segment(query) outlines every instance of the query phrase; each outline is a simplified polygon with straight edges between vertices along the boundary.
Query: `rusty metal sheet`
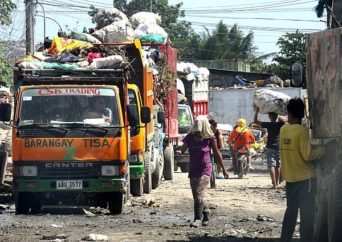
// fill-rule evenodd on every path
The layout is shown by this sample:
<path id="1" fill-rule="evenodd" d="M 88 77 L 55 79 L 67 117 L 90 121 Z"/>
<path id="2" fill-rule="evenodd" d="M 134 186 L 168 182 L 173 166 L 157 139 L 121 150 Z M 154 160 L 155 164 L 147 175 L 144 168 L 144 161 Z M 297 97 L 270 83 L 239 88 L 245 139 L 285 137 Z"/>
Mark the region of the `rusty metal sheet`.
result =
<path id="1" fill-rule="evenodd" d="M 313 128 L 313 134 L 315 138 L 341 137 L 342 131 L 342 126 L 341 122 L 342 118 L 342 107 L 341 103 L 342 95 L 342 70 L 341 72 L 342 57 L 341 38 L 342 28 L 337 28 L 335 29 L 330 29 L 315 33 L 310 34 L 308 44 L 306 76 L 307 75 L 308 93 L 311 117 Z"/>

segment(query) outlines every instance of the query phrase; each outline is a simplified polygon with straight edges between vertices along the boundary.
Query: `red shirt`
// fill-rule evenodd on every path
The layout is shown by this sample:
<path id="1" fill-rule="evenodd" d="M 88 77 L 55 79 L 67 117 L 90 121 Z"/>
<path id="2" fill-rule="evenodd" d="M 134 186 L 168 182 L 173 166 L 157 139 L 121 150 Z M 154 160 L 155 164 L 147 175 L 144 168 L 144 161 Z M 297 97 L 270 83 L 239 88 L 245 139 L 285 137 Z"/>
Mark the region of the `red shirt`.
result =
<path id="1" fill-rule="evenodd" d="M 242 133 L 239 133 L 234 129 L 227 141 L 227 143 L 229 143 L 234 142 L 233 149 L 235 151 L 236 151 L 242 146 L 244 146 L 248 148 L 250 147 L 250 143 L 255 143 L 255 138 L 252 132 L 248 129 Z"/>

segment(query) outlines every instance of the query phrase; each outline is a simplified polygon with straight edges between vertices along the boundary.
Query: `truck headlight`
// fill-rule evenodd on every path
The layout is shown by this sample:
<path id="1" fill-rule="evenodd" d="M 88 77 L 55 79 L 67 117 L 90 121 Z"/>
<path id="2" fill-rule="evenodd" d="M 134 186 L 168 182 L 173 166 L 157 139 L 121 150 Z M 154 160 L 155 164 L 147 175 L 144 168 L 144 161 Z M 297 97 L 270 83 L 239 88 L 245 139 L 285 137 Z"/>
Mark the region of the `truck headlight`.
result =
<path id="1" fill-rule="evenodd" d="M 104 165 L 102 166 L 101 167 L 101 175 L 104 176 L 118 176 L 120 171 L 119 167 L 118 166 L 110 165 Z"/>
<path id="2" fill-rule="evenodd" d="M 37 171 L 37 166 L 22 166 L 21 169 L 21 175 L 24 176 L 37 176 L 38 172 Z"/>

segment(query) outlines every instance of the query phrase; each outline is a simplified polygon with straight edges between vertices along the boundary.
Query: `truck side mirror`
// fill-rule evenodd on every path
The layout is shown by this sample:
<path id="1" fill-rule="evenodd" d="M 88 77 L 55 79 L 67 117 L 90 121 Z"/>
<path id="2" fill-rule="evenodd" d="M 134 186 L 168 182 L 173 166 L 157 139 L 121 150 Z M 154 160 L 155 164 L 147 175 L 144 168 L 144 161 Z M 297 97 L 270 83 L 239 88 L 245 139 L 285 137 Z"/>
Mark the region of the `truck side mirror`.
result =
<path id="1" fill-rule="evenodd" d="M 135 126 L 139 124 L 139 118 L 137 106 L 136 104 L 128 104 L 127 107 L 127 113 L 128 119 L 130 126 Z"/>
<path id="2" fill-rule="evenodd" d="M 157 119 L 158 123 L 163 124 L 165 123 L 165 112 L 163 111 L 158 111 L 157 114 Z"/>
<path id="3" fill-rule="evenodd" d="M 11 104 L 7 103 L 4 103 L 0 104 L 0 121 L 6 122 L 4 121 L 10 121 L 11 119 Z"/>
<path id="4" fill-rule="evenodd" d="M 141 108 L 141 119 L 142 123 L 146 123 L 145 124 L 150 122 L 151 120 L 151 112 L 149 107 L 148 106 L 144 106 L 142 107 Z"/>
<path id="5" fill-rule="evenodd" d="M 297 87 L 301 87 L 303 84 L 303 67 L 302 63 L 298 62 L 295 62 L 292 66 L 292 77 L 291 82 L 292 86 Z"/>

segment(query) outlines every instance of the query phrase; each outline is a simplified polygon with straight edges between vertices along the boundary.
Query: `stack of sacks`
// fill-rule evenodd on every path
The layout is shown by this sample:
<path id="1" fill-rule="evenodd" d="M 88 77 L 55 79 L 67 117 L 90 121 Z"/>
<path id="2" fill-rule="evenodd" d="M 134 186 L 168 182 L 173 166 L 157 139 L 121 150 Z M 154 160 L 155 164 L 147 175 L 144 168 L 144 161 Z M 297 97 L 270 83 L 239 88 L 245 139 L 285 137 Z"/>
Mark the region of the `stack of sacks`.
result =
<path id="1" fill-rule="evenodd" d="M 255 92 L 254 97 L 253 103 L 258 107 L 259 107 L 260 113 L 262 113 L 266 114 L 267 113 L 274 112 L 280 115 L 286 115 L 287 113 L 287 103 L 292 98 L 283 93 L 274 91 L 267 89 L 260 89 Z"/>
<path id="2" fill-rule="evenodd" d="M 109 10 L 103 10 L 98 13 L 95 17 L 95 21 L 97 24 L 97 30 L 92 35 L 102 42 L 105 43 L 126 42 L 131 41 L 135 38 L 141 39 L 141 42 L 160 43 L 165 43 L 168 35 L 163 28 L 159 26 L 161 22 L 161 17 L 157 14 L 149 12 L 139 12 L 131 16 L 130 20 L 128 20 L 127 16 L 116 8 L 113 8 Z"/>
<path id="3" fill-rule="evenodd" d="M 103 43 L 112 43 L 132 41 L 134 39 L 134 35 L 133 28 L 128 19 L 126 15 L 117 9 L 112 7 L 112 9 L 100 11 L 95 17 L 95 21 L 97 24 L 97 30 L 91 34 Z"/>
<path id="4" fill-rule="evenodd" d="M 193 80 L 200 81 L 208 81 L 210 73 L 208 69 L 203 67 L 198 68 L 195 64 L 186 62 L 179 62 L 181 63 L 177 63 L 177 73 L 178 71 L 181 75 L 185 75 L 184 79 L 185 79 L 188 81 L 195 81 Z"/>

